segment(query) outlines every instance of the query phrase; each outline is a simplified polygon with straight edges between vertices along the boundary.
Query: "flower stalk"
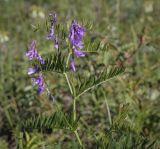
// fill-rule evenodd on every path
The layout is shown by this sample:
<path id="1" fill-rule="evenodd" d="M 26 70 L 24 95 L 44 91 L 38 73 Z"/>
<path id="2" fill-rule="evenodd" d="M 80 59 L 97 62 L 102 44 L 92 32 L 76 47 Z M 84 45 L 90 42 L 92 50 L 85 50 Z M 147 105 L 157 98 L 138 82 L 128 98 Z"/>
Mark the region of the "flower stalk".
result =
<path id="1" fill-rule="evenodd" d="M 75 122 L 76 119 L 76 99 L 74 95 L 74 93 L 69 80 L 67 73 L 64 73 L 64 75 L 66 79 L 68 86 L 70 90 L 70 92 L 73 98 L 73 118 Z M 77 130 L 74 131 L 74 132 L 78 141 L 80 145 L 81 146 L 82 146 L 82 142 L 80 138 Z"/>

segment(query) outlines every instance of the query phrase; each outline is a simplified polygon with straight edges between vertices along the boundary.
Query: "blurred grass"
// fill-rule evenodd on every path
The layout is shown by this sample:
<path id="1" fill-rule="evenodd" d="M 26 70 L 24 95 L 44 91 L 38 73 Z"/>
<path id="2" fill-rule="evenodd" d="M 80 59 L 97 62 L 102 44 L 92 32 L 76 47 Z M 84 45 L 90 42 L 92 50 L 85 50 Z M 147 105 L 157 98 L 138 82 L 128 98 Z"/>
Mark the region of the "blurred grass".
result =
<path id="1" fill-rule="evenodd" d="M 83 96 L 78 102 L 78 112 L 81 117 L 81 126 L 80 134 L 86 148 L 92 148 L 96 140 L 102 137 L 110 125 L 108 118 L 106 104 L 104 98 L 104 93 L 107 100 L 113 121 L 116 121 L 120 107 L 123 106 L 128 108 L 126 112 L 124 123 L 128 123 L 134 128 L 136 133 L 144 136 L 153 141 L 156 140 L 158 145 L 160 128 L 159 124 L 160 115 L 159 111 L 160 87 L 160 54 L 159 50 L 160 44 L 160 19 L 159 15 L 160 11 L 160 0 L 113 0 L 84 0 L 86 1 L 78 0 L 32 0 L 28 1 L 22 0 L 1 0 L 0 3 L 0 89 L 0 136 L 3 140 L 0 140 L 0 146 L 7 144 L 11 148 L 15 146 L 15 141 L 11 130 L 15 128 L 17 121 L 40 112 L 50 113 L 55 110 L 54 105 L 48 100 L 46 95 L 37 96 L 26 73 L 27 64 L 24 55 L 27 49 L 27 45 L 31 39 L 37 39 L 39 49 L 42 54 L 52 50 L 52 43 L 45 42 L 45 36 L 47 32 L 45 27 L 45 23 L 48 13 L 54 11 L 58 13 L 58 18 L 63 22 L 66 17 L 68 21 L 74 18 L 80 20 L 85 19 L 93 22 L 93 33 L 101 38 L 104 43 L 111 42 L 116 48 L 113 47 L 104 54 L 97 56 L 91 56 L 92 62 L 85 58 L 83 65 L 89 69 L 92 63 L 93 68 L 96 63 L 103 63 L 107 65 L 111 64 L 115 62 L 119 63 L 124 60 L 125 54 L 130 56 L 124 63 L 127 68 L 126 73 L 121 77 L 100 87 L 96 91 L 92 91 L 90 95 Z M 71 102 L 63 79 L 57 80 L 61 77 L 48 75 L 51 87 L 56 95 L 64 110 L 67 111 Z M 45 141 L 49 144 L 56 143 L 55 147 L 63 148 L 67 144 L 66 148 L 78 148 L 74 144 L 74 140 L 72 135 L 61 131 L 56 131 L 46 136 Z M 35 27 L 40 24 L 40 30 L 34 32 Z M 143 43 L 139 47 L 140 38 L 143 39 Z"/>

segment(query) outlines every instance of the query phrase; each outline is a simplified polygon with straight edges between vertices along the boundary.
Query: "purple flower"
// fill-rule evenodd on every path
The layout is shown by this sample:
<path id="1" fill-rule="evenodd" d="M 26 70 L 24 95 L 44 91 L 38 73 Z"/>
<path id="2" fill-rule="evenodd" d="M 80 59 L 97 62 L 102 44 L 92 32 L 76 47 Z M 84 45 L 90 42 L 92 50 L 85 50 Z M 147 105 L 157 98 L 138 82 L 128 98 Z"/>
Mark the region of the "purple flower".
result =
<path id="1" fill-rule="evenodd" d="M 33 67 L 29 67 L 28 70 L 28 75 L 29 75 L 33 74 L 37 71 L 38 67 L 37 65 Z"/>
<path id="2" fill-rule="evenodd" d="M 28 52 L 24 55 L 26 56 L 30 59 L 28 60 L 38 59 L 42 65 L 43 64 L 45 63 L 40 54 L 39 55 L 36 49 L 36 42 L 34 41 L 32 41 L 29 47 Z"/>
<path id="3" fill-rule="evenodd" d="M 50 13 L 49 16 L 52 17 L 50 21 L 51 25 L 50 26 L 49 36 L 48 34 L 47 39 L 50 40 L 54 35 L 55 30 L 54 32 L 55 29 L 55 25 L 57 21 L 57 16 L 54 12 L 54 14 Z"/>
<path id="4" fill-rule="evenodd" d="M 57 50 L 59 48 L 58 43 L 58 37 L 59 36 L 55 35 L 54 40 L 54 46 Z"/>
<path id="5" fill-rule="evenodd" d="M 48 34 L 47 38 L 49 41 L 54 35 L 54 26 L 51 26 L 50 28 L 49 35 Z"/>
<path id="6" fill-rule="evenodd" d="M 82 57 L 86 56 L 85 52 L 83 52 L 76 49 L 80 48 L 78 49 L 83 49 L 84 47 L 84 45 L 82 41 L 83 38 L 85 33 L 85 29 L 81 26 L 74 20 L 73 20 L 71 25 L 70 28 L 69 39 L 71 43 L 73 50 L 75 56 L 78 57 Z M 74 59 L 72 57 L 70 60 L 71 69 L 74 71 L 76 70 L 75 67 Z"/>
<path id="7" fill-rule="evenodd" d="M 73 58 L 70 58 L 70 64 L 72 71 L 76 72 L 74 71 L 76 71 L 75 64 Z"/>
<path id="8" fill-rule="evenodd" d="M 74 55 L 77 57 L 82 57 L 86 56 L 86 53 L 83 52 L 78 50 L 74 47 L 73 46 L 74 51 Z"/>
<path id="9" fill-rule="evenodd" d="M 32 41 L 29 47 L 29 49 L 27 53 L 25 54 L 29 59 L 30 60 L 35 59 L 33 58 L 37 58 L 38 54 L 37 50 L 36 49 L 36 45 L 35 41 Z"/>
<path id="10" fill-rule="evenodd" d="M 41 64 L 45 64 L 45 62 L 42 58 L 40 54 L 39 53 L 37 59 L 39 60 Z"/>
<path id="11" fill-rule="evenodd" d="M 47 37 L 48 40 L 52 39 L 53 37 L 54 39 L 54 46 L 57 50 L 59 48 L 58 43 L 58 37 L 59 36 L 55 35 L 55 27 L 57 20 L 57 16 L 54 12 L 54 14 L 53 15 L 52 13 L 48 15 L 51 17 L 50 24 L 51 22 L 49 34 Z"/>
<path id="12" fill-rule="evenodd" d="M 38 85 L 37 92 L 38 93 L 40 94 L 44 89 L 45 87 L 45 83 L 44 85 L 42 74 L 40 73 L 38 77 L 34 78 L 32 78 L 32 80 L 34 83 L 34 85 Z"/>
<path id="13" fill-rule="evenodd" d="M 71 25 L 70 28 L 69 40 L 71 41 L 72 45 L 73 46 L 77 47 L 81 49 L 83 48 L 82 38 L 83 38 L 85 31 L 85 29 L 81 26 L 74 20 L 73 20 Z"/>
<path id="14" fill-rule="evenodd" d="M 31 41 L 33 42 L 30 44 L 28 52 L 25 54 L 29 59 L 30 60 L 36 59 L 40 61 L 41 64 L 44 64 L 45 62 L 42 58 L 40 54 L 38 53 L 36 49 L 36 45 L 35 41 Z M 39 76 L 35 78 L 32 78 L 32 81 L 35 82 L 33 83 L 38 85 L 37 93 L 40 93 L 44 90 L 45 84 L 43 83 L 42 74 L 39 74 Z M 38 65 L 33 66 L 35 67 L 29 67 L 28 70 L 28 75 L 30 75 L 36 73 L 37 69 L 38 69 Z"/>

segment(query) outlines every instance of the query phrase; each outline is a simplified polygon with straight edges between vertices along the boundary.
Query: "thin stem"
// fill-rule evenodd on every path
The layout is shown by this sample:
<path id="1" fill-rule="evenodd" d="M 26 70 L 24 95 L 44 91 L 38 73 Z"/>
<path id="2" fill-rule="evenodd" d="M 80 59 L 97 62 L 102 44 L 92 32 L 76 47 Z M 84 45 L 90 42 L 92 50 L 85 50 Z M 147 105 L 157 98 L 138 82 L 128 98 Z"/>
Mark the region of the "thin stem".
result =
<path id="1" fill-rule="evenodd" d="M 45 83 L 46 85 L 46 89 L 48 94 L 48 96 L 49 94 L 53 101 L 54 101 L 53 95 L 52 94 L 47 83 L 45 78 L 42 72 L 41 72 Z M 69 123 L 64 114 L 63 116 L 64 118 L 70 128 L 72 129 L 72 127 Z M 59 106 L 55 100 L 55 104 L 56 106 L 58 111 L 62 111 L 61 110 Z"/>
<path id="2" fill-rule="evenodd" d="M 73 116 L 74 122 L 76 119 L 76 99 L 77 98 L 73 98 Z M 74 97 L 73 90 L 71 86 L 70 82 L 68 78 L 68 76 L 65 72 L 64 74 L 66 79 L 71 93 L 73 96 Z M 81 146 L 82 146 L 82 142 L 76 129 L 74 132 L 78 141 L 80 145 Z"/>
<path id="3" fill-rule="evenodd" d="M 73 117 L 75 121 L 76 119 L 76 99 L 74 97 L 73 102 Z M 71 93 L 73 96 L 73 91 L 69 80 L 68 77 L 68 76 L 65 72 L 64 74 L 66 79 Z"/>
<path id="4" fill-rule="evenodd" d="M 66 68 L 68 66 L 70 57 L 71 56 L 71 52 L 69 52 L 66 63 Z"/>
<path id="5" fill-rule="evenodd" d="M 107 99 L 105 93 L 103 93 L 104 95 L 106 105 L 108 116 L 109 121 L 110 125 L 111 127 L 112 125 L 112 120 L 110 110 Z"/>
<path id="6" fill-rule="evenodd" d="M 65 72 L 64 74 L 69 87 L 71 93 L 73 96 L 73 91 L 69 80 L 68 77 L 68 76 Z"/>
<path id="7" fill-rule="evenodd" d="M 81 146 L 82 146 L 82 142 L 76 129 L 74 132 L 80 145 Z"/>
<path id="8" fill-rule="evenodd" d="M 49 95 L 51 95 L 51 97 L 53 97 L 50 90 L 45 78 L 42 71 L 41 67 L 40 67 L 43 78 L 46 85 L 46 88 Z M 73 115 L 74 113 L 73 117 L 75 121 L 76 119 L 76 100 L 74 97 L 73 104 Z M 71 85 L 69 81 L 68 76 L 65 72 L 64 74 L 66 79 L 71 93 L 73 96 L 73 91 Z M 76 129 L 74 132 L 78 141 L 80 145 L 81 146 L 82 146 L 82 142 Z M 72 127 L 69 123 L 65 116 L 64 117 L 64 118 L 68 124 L 71 129 Z M 57 106 L 58 111 L 61 111 L 57 103 L 55 101 L 56 104 L 56 108 Z M 68 57 L 70 57 L 69 55 Z"/>
<path id="9" fill-rule="evenodd" d="M 73 118 L 75 122 L 76 119 L 76 99 L 74 97 L 73 102 Z"/>

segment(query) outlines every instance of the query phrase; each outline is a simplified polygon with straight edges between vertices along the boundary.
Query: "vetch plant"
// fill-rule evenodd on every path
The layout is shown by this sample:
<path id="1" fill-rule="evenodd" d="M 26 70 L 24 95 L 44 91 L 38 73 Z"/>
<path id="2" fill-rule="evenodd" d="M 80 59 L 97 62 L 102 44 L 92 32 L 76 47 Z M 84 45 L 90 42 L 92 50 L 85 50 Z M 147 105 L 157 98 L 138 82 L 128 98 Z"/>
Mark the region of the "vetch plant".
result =
<path id="1" fill-rule="evenodd" d="M 90 72 L 89 76 L 86 76 L 82 79 L 78 70 L 80 68 L 74 64 L 76 60 L 75 57 L 80 58 L 87 56 L 88 57 L 92 56 L 92 51 L 97 53 L 101 51 L 103 52 L 107 47 L 107 46 L 101 44 L 101 42 L 84 42 L 84 38 L 87 34 L 87 23 L 82 22 L 82 24 L 75 20 L 72 21 L 69 28 L 66 27 L 58 24 L 56 13 L 48 15 L 50 16 L 50 26 L 49 33 L 46 40 L 53 40 L 54 46 L 56 52 L 54 54 L 46 55 L 41 56 L 38 52 L 36 48 L 36 42 L 32 41 L 29 47 L 28 53 L 24 54 L 28 57 L 29 61 L 32 61 L 32 65 L 28 69 L 28 74 L 33 82 L 33 84 L 38 86 L 37 91 L 39 94 L 46 90 L 49 98 L 53 99 L 56 107 L 57 107 L 58 111 L 49 116 L 40 114 L 42 115 L 35 116 L 27 120 L 22 121 L 21 126 L 22 131 L 30 131 L 34 129 L 42 130 L 45 129 L 55 129 L 53 128 L 62 129 L 66 129 L 72 131 L 75 135 L 78 141 L 80 146 L 83 146 L 83 144 L 78 133 L 79 116 L 77 116 L 77 109 L 76 107 L 78 99 L 92 89 L 93 89 L 108 81 L 114 77 L 124 72 L 124 67 L 120 66 L 119 67 L 115 66 L 108 68 L 104 66 L 103 70 L 98 70 L 96 73 Z M 54 96 L 57 93 L 52 93 L 47 83 L 45 73 L 47 71 L 54 72 L 63 75 L 69 88 L 72 99 L 72 112 L 69 114 L 65 113 L 60 109 Z M 79 77 L 75 78 L 71 77 L 76 75 L 77 73 Z M 67 59 L 64 57 L 67 52 Z M 71 73 L 74 75 L 69 75 Z M 90 37 L 87 38 L 90 39 Z"/>

